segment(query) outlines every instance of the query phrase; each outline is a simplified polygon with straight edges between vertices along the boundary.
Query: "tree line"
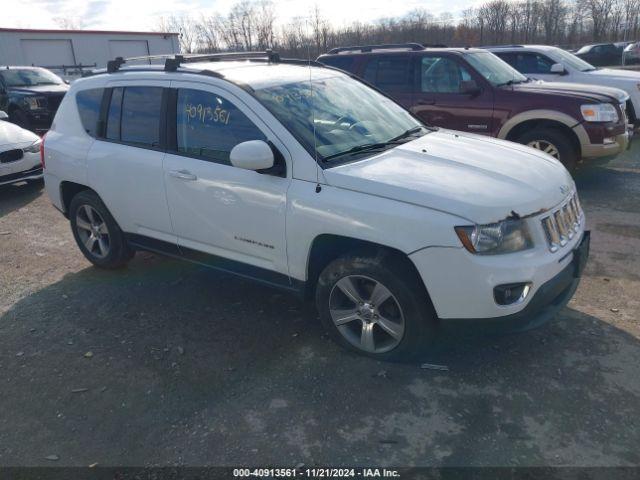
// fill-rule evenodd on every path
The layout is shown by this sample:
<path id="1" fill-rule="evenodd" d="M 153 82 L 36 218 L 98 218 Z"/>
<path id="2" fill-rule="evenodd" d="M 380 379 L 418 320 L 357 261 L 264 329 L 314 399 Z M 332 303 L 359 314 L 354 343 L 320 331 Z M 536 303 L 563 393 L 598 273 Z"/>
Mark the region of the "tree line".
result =
<path id="1" fill-rule="evenodd" d="M 242 51 L 274 49 L 287 56 L 302 58 L 314 57 L 335 47 L 353 45 L 416 42 L 428 45 L 471 46 L 519 43 L 541 43 L 566 47 L 577 47 L 587 43 L 640 40 L 640 0 L 492 0 L 464 11 L 458 20 L 449 13 L 435 15 L 421 7 L 399 17 L 386 17 L 370 22 L 355 22 L 342 26 L 334 26 L 316 5 L 308 17 L 279 22 L 274 3 L 270 0 L 240 0 L 226 14 L 218 13 L 207 16 L 172 16 L 160 18 L 156 30 L 180 33 L 181 51 L 185 53 L 210 53 L 222 51 Z"/>

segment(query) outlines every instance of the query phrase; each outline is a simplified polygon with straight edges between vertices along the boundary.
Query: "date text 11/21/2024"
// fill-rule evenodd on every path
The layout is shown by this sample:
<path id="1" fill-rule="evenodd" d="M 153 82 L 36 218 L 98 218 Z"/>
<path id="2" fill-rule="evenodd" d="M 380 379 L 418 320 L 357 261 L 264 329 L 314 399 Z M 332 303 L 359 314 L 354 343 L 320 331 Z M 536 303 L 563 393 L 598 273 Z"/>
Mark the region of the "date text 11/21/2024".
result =
<path id="1" fill-rule="evenodd" d="M 233 470 L 233 476 L 237 478 L 253 477 L 264 478 L 306 478 L 310 479 L 325 478 L 400 478 L 401 476 L 398 470 L 383 468 L 329 468 L 316 467 L 312 468 L 258 468 L 252 469 L 246 468 L 238 468 Z"/>

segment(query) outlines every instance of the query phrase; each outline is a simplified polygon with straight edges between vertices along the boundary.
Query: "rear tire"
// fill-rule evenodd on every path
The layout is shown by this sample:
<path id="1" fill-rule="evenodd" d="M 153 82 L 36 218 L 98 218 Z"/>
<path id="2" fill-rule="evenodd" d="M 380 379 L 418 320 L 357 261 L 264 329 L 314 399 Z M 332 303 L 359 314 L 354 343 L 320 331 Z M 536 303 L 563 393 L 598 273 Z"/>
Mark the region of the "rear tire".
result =
<path id="1" fill-rule="evenodd" d="M 127 243 L 123 233 L 115 220 L 97 194 L 89 190 L 84 190 L 75 195 L 71 201 L 69 209 L 69 215 L 72 231 L 79 248 L 87 259 L 97 267 L 108 269 L 122 268 L 133 256 L 135 252 Z"/>
<path id="2" fill-rule="evenodd" d="M 534 128 L 534 129 L 521 135 L 517 140 L 517 142 L 545 152 L 557 159 L 571 172 L 575 170 L 579 158 L 579 154 L 570 139 L 560 131 L 552 128 Z"/>
<path id="3" fill-rule="evenodd" d="M 414 360 L 425 350 L 435 337 L 437 317 L 424 286 L 413 270 L 395 256 L 381 252 L 368 255 L 351 253 L 335 259 L 320 274 L 316 291 L 316 303 L 322 324 L 336 342 L 348 350 L 384 361 Z"/>

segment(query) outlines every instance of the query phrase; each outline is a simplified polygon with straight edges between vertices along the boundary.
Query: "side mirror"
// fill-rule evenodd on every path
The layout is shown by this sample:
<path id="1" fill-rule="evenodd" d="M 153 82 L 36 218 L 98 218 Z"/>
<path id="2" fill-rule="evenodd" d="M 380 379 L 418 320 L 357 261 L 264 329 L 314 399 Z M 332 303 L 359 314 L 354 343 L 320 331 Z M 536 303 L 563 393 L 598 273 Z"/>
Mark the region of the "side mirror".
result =
<path id="1" fill-rule="evenodd" d="M 566 69 L 564 67 L 561 63 L 556 63 L 552 65 L 551 66 L 549 71 L 553 74 L 566 75 L 567 73 Z"/>
<path id="2" fill-rule="evenodd" d="M 269 169 L 274 166 L 274 155 L 270 146 L 265 142 L 261 140 L 250 140 L 237 145 L 230 151 L 230 161 L 233 166 L 244 169 L 257 171 Z"/>
<path id="3" fill-rule="evenodd" d="M 9 118 L 8 114 L 4 111 L 0 110 L 0 120 L 8 120 Z"/>
<path id="4" fill-rule="evenodd" d="M 480 88 L 474 80 L 468 80 L 460 82 L 460 92 L 464 94 L 472 95 L 473 96 L 477 95 L 481 92 Z"/>

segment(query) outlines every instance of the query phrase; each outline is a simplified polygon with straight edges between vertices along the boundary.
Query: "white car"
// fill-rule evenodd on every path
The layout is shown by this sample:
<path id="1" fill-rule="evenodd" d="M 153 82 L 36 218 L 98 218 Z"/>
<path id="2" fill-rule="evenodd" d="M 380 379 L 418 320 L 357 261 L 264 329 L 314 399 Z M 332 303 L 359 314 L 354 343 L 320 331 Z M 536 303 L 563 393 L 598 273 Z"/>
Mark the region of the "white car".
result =
<path id="1" fill-rule="evenodd" d="M 39 136 L 8 121 L 8 116 L 5 111 L 0 111 L 0 186 L 25 181 L 37 181 L 43 178 L 40 151 L 41 140 Z"/>
<path id="2" fill-rule="evenodd" d="M 214 56 L 211 60 L 168 58 L 166 67 L 127 67 L 114 62 L 107 72 L 76 81 L 64 99 L 44 142 L 45 186 L 53 204 L 68 217 L 78 246 L 89 261 L 102 268 L 122 267 L 138 249 L 154 251 L 195 262 L 314 298 L 324 325 L 339 343 L 355 351 L 383 359 L 403 358 L 421 351 L 434 337 L 438 326 L 456 321 L 485 329 L 497 322 L 511 329 L 531 327 L 552 317 L 572 297 L 588 255 L 589 237 L 573 179 L 559 161 L 530 147 L 491 138 L 427 127 L 389 98 L 339 70 L 271 58 L 228 62 Z"/>
<path id="3" fill-rule="evenodd" d="M 557 82 L 567 82 L 605 86 L 618 88 L 628 93 L 630 97 L 627 103 L 627 114 L 629 122 L 637 128 L 640 127 L 640 71 L 604 68 L 597 68 L 574 55 L 557 47 L 542 45 L 515 45 L 512 46 L 488 47 L 490 51 L 508 63 L 522 74 L 535 79 Z"/>

